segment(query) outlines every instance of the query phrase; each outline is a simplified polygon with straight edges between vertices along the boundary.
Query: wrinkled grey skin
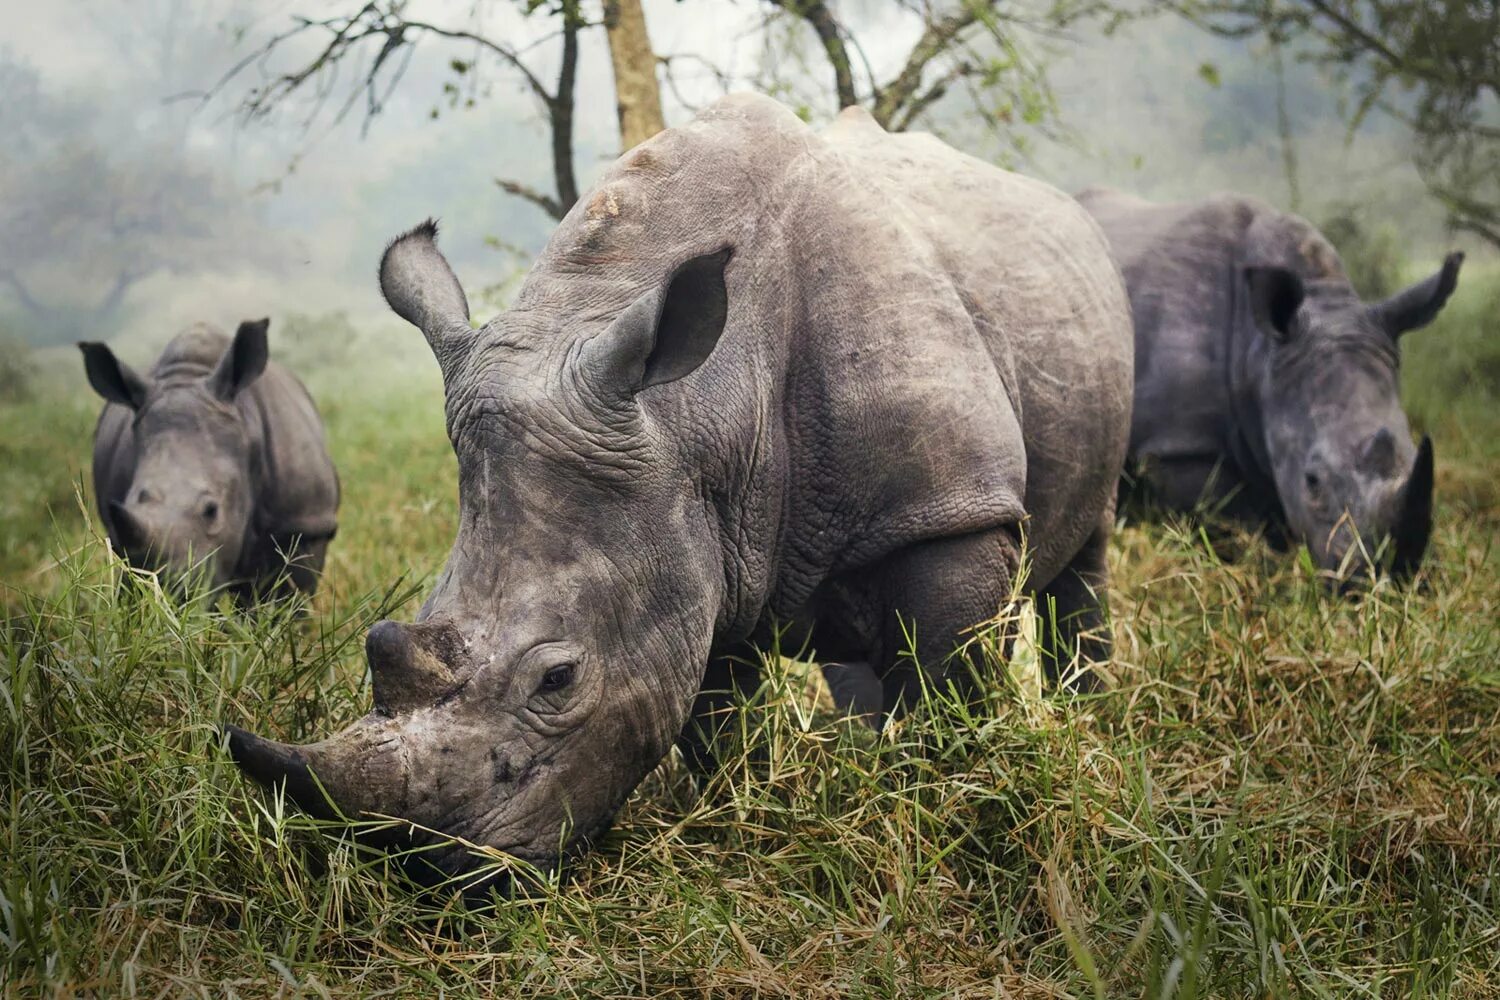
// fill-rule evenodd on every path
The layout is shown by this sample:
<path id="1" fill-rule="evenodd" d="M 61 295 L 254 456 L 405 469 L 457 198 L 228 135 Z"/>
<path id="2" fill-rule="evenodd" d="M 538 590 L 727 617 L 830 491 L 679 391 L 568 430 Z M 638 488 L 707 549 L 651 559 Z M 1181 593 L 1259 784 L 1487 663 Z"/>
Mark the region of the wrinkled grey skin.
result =
<path id="1" fill-rule="evenodd" d="M 388 814 L 550 867 L 600 835 L 635 787 L 678 740 L 695 765 L 707 765 L 731 688 L 755 684 L 753 649 L 779 622 L 828 659 L 856 662 L 878 677 L 886 708 L 900 710 L 919 684 L 897 616 L 915 622 L 918 660 L 935 681 L 967 628 L 994 617 L 1011 592 L 1026 535 L 1034 589 L 1068 612 L 1063 631 L 1100 624 L 1105 545 L 1128 430 L 1131 358 L 1126 295 L 1097 228 L 1064 194 L 959 154 L 927 135 L 888 136 L 859 110 L 817 135 L 774 100 L 736 95 L 629 152 L 563 220 L 508 312 L 473 332 L 463 291 L 436 248 L 430 223 L 396 240 L 381 262 L 381 288 L 394 309 L 425 332 L 443 369 L 448 427 L 460 468 L 460 526 L 447 564 L 415 624 L 379 623 L 367 640 L 376 711 L 325 742 L 294 748 L 229 729 L 230 752 L 254 778 L 286 784 L 303 807 L 323 812 L 313 773 L 345 815 Z M 468 870 L 470 854 L 444 848 L 428 857 L 441 872 Z"/>
<path id="2" fill-rule="evenodd" d="M 268 359 L 267 320 L 242 323 L 233 340 L 205 325 L 193 327 L 171 340 L 145 379 L 119 361 L 104 343 L 80 343 L 90 384 L 107 402 L 95 430 L 93 473 L 98 509 L 113 548 L 134 565 L 177 579 L 195 569 L 213 586 L 226 588 L 244 603 L 316 588 L 328 543 L 335 533 L 340 486 L 325 447 L 321 420 L 309 395 L 294 375 Z"/>
<path id="3" fill-rule="evenodd" d="M 1450 254 L 1439 273 L 1381 303 L 1364 303 L 1351 287 L 1335 249 L 1308 222 L 1251 198 L 1229 195 L 1193 203 L 1155 204 L 1110 189 L 1092 189 L 1077 196 L 1106 232 L 1130 293 L 1136 337 L 1136 394 L 1127 470 L 1153 504 L 1186 512 L 1208 504 L 1231 517 L 1307 545 L 1321 569 L 1338 578 L 1365 575 L 1382 552 L 1398 577 L 1416 571 L 1430 532 L 1433 461 L 1430 441 L 1414 444 L 1399 398 L 1399 336 L 1433 320 L 1455 287 L 1463 254 Z"/>

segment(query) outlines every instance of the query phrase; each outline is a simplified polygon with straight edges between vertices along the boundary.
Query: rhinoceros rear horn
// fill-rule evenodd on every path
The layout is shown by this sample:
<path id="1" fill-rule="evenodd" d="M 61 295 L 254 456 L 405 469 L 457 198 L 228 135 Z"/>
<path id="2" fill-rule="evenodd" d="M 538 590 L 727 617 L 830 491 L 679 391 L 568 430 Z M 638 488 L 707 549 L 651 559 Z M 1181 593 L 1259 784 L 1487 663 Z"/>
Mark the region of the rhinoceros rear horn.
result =
<path id="1" fill-rule="evenodd" d="M 382 294 L 393 311 L 423 331 L 446 377 L 461 360 L 472 338 L 469 308 L 464 291 L 446 260 L 436 247 L 437 222 L 430 219 L 394 239 L 386 249 L 380 262 L 379 279 Z"/>
<path id="2" fill-rule="evenodd" d="M 378 623 L 367 633 L 366 652 L 376 707 L 390 715 L 429 705 L 453 688 L 456 680 L 449 666 L 430 649 L 429 630 L 423 626 L 409 626 L 386 620 Z"/>
<path id="3" fill-rule="evenodd" d="M 1425 553 L 1430 537 L 1432 525 L 1434 478 L 1434 453 L 1430 437 L 1424 435 L 1410 476 L 1403 489 L 1396 524 L 1392 535 L 1393 543 L 1392 575 L 1399 580 L 1406 580 L 1415 574 Z"/>
<path id="4" fill-rule="evenodd" d="M 724 273 L 732 252 L 727 248 L 691 258 L 674 269 L 663 286 L 641 294 L 610 326 L 585 346 L 582 360 L 589 378 L 604 391 L 631 395 L 646 388 L 680 379 L 697 369 L 714 350 L 726 325 L 729 301 Z"/>
<path id="5" fill-rule="evenodd" d="M 1455 289 L 1464 257 L 1462 251 L 1448 254 L 1441 268 L 1436 274 L 1396 294 L 1373 308 L 1377 320 L 1393 338 L 1426 325 L 1435 318 Z"/>

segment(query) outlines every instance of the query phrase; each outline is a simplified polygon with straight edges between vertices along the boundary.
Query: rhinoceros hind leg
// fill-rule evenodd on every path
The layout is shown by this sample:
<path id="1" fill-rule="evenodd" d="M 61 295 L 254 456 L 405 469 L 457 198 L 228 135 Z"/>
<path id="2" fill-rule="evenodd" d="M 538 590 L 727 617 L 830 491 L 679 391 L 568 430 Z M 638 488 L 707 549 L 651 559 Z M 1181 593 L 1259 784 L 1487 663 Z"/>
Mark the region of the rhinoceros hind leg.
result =
<path id="1" fill-rule="evenodd" d="M 1112 637 L 1107 618 L 1106 594 L 1108 581 L 1106 554 L 1113 517 L 1104 519 L 1070 563 L 1036 595 L 1041 635 L 1042 664 L 1049 683 L 1055 685 L 1062 679 L 1075 691 L 1095 690 L 1099 681 L 1088 665 L 1108 661 L 1111 652 Z"/>
<path id="2" fill-rule="evenodd" d="M 968 643 L 974 625 L 992 620 L 1009 599 L 1020 560 L 1020 547 L 1016 532 L 1010 526 L 918 543 L 890 555 L 872 574 L 867 593 L 876 599 L 881 631 L 870 662 L 883 683 L 882 717 L 900 716 L 918 701 L 924 686 L 951 682 L 966 690 L 982 664 L 978 651 Z"/>

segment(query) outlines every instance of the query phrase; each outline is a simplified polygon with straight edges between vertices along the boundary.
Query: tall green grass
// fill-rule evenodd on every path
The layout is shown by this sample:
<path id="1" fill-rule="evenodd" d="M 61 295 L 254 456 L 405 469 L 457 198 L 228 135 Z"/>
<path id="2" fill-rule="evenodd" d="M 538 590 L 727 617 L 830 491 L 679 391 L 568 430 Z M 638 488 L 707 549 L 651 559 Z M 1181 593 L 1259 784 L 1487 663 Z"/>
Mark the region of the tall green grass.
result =
<path id="1" fill-rule="evenodd" d="M 367 710 L 362 635 L 379 617 L 412 615 L 452 536 L 455 479 L 431 362 L 313 373 L 346 490 L 325 586 L 303 618 L 283 609 L 244 617 L 201 603 L 181 607 L 109 558 L 77 491 L 94 411 L 81 382 L 3 408 L 6 428 L 25 424 L 32 437 L 3 440 L 3 624 L 0 640 L 0 982 L 6 995 L 987 997 L 1500 996 L 1500 585 L 1495 570 L 1500 379 L 1486 372 L 1500 338 L 1494 270 L 1472 269 L 1444 319 L 1407 342 L 1407 390 L 1415 423 L 1436 437 L 1439 461 L 1438 527 L 1422 587 L 1401 591 L 1382 584 L 1358 601 L 1332 599 L 1301 563 L 1244 540 L 1242 558 L 1226 565 L 1189 525 L 1122 528 L 1112 553 L 1117 651 L 1107 692 L 1074 702 L 1038 697 L 993 658 L 982 705 L 932 697 L 915 716 L 877 736 L 833 718 L 815 670 L 775 654 L 726 766 L 701 793 L 676 760 L 663 764 L 631 799 L 614 831 L 572 874 L 521 899 L 474 906 L 451 891 L 418 892 L 347 840 L 242 781 L 220 748 L 217 724 L 231 721 L 293 741 L 322 736 Z"/>

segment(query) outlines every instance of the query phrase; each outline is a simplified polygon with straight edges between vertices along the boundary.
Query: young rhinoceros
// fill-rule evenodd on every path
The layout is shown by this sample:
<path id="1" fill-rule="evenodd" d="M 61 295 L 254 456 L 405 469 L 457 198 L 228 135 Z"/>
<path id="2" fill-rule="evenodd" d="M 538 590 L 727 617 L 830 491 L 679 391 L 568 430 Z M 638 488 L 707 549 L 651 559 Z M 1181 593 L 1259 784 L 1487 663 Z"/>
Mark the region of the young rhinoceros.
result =
<path id="1" fill-rule="evenodd" d="M 390 245 L 380 267 L 381 288 L 395 311 L 423 330 L 443 370 L 448 430 L 459 464 L 460 525 L 448 562 L 415 624 L 378 623 L 367 636 L 375 712 L 324 742 L 295 748 L 229 728 L 229 751 L 249 774 L 323 813 L 322 788 L 345 815 L 383 814 L 551 867 L 604 832 L 631 791 L 679 739 L 692 761 L 705 765 L 732 688 L 755 684 L 755 649 L 779 624 L 827 659 L 862 663 L 880 679 L 886 709 L 899 711 L 919 688 L 919 670 L 936 683 L 965 672 L 948 660 L 971 627 L 994 617 L 1013 593 L 1025 540 L 1034 590 L 1057 606 L 1066 643 L 1100 622 L 1114 494 L 1128 434 L 1132 358 L 1126 295 L 1100 232 L 1072 200 L 1047 186 L 991 167 L 924 135 L 889 135 L 853 108 L 820 135 L 770 98 L 734 95 L 624 155 L 560 224 L 509 310 L 475 332 L 462 290 L 425 224 Z M 439 872 L 470 870 L 470 852 L 422 833 Z"/>
<path id="2" fill-rule="evenodd" d="M 1129 289 L 1135 326 L 1135 404 L 1127 471 L 1154 504 L 1184 512 L 1207 505 L 1232 518 L 1306 544 L 1320 567 L 1331 575 L 1364 575 L 1373 556 L 1384 551 L 1397 578 L 1413 574 L 1425 550 L 1431 527 L 1433 455 L 1430 439 L 1414 445 L 1398 393 L 1399 336 L 1432 321 L 1454 290 L 1463 256 L 1451 253 L 1437 274 L 1379 304 L 1363 303 L 1350 285 L 1337 252 L 1311 224 L 1252 198 L 1228 195 L 1194 203 L 1155 204 L 1115 191 L 1094 188 L 1077 196 L 1107 234 Z"/>
<path id="3" fill-rule="evenodd" d="M 80 343 L 90 384 L 106 401 L 95 431 L 93 474 L 98 509 L 113 548 L 135 566 L 164 570 L 175 578 L 190 570 L 201 570 L 212 585 L 228 588 L 243 604 L 316 587 L 328 544 L 335 533 L 340 484 L 325 447 L 321 419 L 305 388 L 290 372 L 268 359 L 267 320 L 242 323 L 233 340 L 205 325 L 194 326 L 171 340 L 145 379 L 124 364 L 103 343 Z"/>

